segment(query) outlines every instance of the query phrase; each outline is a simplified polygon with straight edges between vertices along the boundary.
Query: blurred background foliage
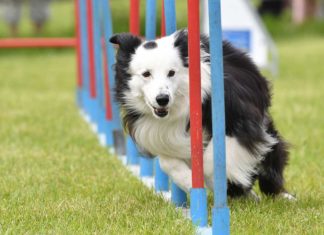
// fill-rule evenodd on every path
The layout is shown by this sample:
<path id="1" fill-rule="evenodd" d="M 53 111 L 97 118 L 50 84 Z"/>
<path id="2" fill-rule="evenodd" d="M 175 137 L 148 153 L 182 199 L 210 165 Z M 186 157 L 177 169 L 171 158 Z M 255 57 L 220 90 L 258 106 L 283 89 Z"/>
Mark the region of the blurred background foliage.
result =
<path id="1" fill-rule="evenodd" d="M 22 19 L 20 23 L 18 37 L 70 37 L 74 36 L 74 0 L 54 0 L 51 4 L 51 12 L 50 19 L 46 24 L 41 34 L 35 34 L 32 28 L 31 20 L 29 18 L 29 12 L 26 3 L 23 8 Z M 302 36 L 324 36 L 324 19 L 316 18 L 311 18 L 300 24 L 293 23 L 291 10 L 287 7 L 282 14 L 275 16 L 276 15 L 264 14 L 262 17 L 267 28 L 275 40 L 284 39 Z M 129 5 L 129 0 L 111 0 L 111 5 L 113 14 L 114 28 L 114 32 L 123 32 L 128 31 Z M 186 9 L 187 1 L 180 1 L 176 1 L 177 11 L 178 28 L 186 27 L 187 23 L 187 18 Z M 3 17 L 5 9 L 4 4 L 4 0 L 0 0 L 0 12 L 1 16 L 0 25 L 0 37 L 5 38 L 10 36 L 10 30 Z M 141 25 L 142 33 L 144 36 L 145 5 L 145 1 L 141 0 Z M 157 33 L 160 34 L 160 29 L 159 25 L 161 13 L 161 1 L 158 1 L 158 9 L 157 16 L 158 20 L 157 29 Z M 260 4 L 260 1 L 254 0 L 253 3 L 257 8 Z"/>

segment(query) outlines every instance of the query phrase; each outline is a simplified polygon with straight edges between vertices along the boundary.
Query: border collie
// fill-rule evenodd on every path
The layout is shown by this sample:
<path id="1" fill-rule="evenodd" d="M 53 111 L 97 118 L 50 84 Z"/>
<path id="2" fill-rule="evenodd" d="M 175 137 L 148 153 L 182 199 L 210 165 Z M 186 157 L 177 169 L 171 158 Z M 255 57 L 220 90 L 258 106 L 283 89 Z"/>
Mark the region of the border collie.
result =
<path id="1" fill-rule="evenodd" d="M 126 130 L 144 154 L 148 156 L 159 156 L 161 167 L 179 187 L 188 192 L 192 186 L 189 107 L 188 43 L 187 29 L 180 30 L 169 36 L 152 41 L 146 41 L 136 36 L 126 33 L 116 34 L 109 39 L 111 43 L 118 45 L 118 51 L 116 55 L 116 78 L 115 97 L 120 106 L 123 124 Z M 271 96 L 268 82 L 260 73 L 255 65 L 248 56 L 225 41 L 223 47 L 226 130 L 226 170 L 228 182 L 228 195 L 234 197 L 251 195 L 257 197 L 251 189 L 258 178 L 260 190 L 267 195 L 278 195 L 290 199 L 295 198 L 286 192 L 284 186 L 283 171 L 288 159 L 288 152 L 287 145 L 276 129 L 270 114 Z M 204 172 L 206 185 L 209 189 L 213 190 L 213 157 L 211 107 L 211 89 L 209 43 L 209 37 L 201 35 L 201 75 L 203 140 L 204 146 Z"/>

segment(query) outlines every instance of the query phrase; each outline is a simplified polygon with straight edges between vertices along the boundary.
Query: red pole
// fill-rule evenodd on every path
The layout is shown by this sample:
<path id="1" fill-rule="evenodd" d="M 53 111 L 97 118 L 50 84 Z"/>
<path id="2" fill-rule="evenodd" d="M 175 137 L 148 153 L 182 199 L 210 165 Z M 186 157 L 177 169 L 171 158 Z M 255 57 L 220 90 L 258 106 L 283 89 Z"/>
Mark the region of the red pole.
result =
<path id="1" fill-rule="evenodd" d="M 130 0 L 130 19 L 129 23 L 130 31 L 132 34 L 139 35 L 140 33 L 140 0 Z"/>
<path id="2" fill-rule="evenodd" d="M 199 23 L 200 25 L 199 12 L 199 0 L 188 0 L 188 44 L 189 66 L 190 88 L 190 123 L 191 145 L 192 167 L 192 188 L 204 188 L 203 165 L 203 157 L 202 134 L 202 114 L 201 91 L 200 57 L 200 30 Z"/>
<path id="3" fill-rule="evenodd" d="M 94 42 L 93 35 L 94 35 L 93 28 L 93 1 L 91 0 L 87 0 L 87 28 L 88 38 L 89 56 L 89 60 L 90 80 L 90 94 L 91 98 L 96 98 L 96 93 L 95 68 Z"/>
<path id="4" fill-rule="evenodd" d="M 165 20 L 164 4 L 164 0 L 162 0 L 162 4 L 161 19 L 161 35 L 162 37 L 166 35 Z"/>
<path id="5" fill-rule="evenodd" d="M 74 38 L 8 38 L 4 39 L 0 39 L 0 48 L 49 48 L 51 47 L 56 48 L 75 47 L 76 45 L 76 39 Z"/>
<path id="6" fill-rule="evenodd" d="M 81 65 L 82 61 L 81 60 L 81 40 L 80 21 L 80 14 L 79 1 L 81 0 L 75 0 L 75 20 L 76 38 L 76 47 L 77 65 L 77 84 L 80 89 L 82 86 L 82 78 L 83 80 Z"/>

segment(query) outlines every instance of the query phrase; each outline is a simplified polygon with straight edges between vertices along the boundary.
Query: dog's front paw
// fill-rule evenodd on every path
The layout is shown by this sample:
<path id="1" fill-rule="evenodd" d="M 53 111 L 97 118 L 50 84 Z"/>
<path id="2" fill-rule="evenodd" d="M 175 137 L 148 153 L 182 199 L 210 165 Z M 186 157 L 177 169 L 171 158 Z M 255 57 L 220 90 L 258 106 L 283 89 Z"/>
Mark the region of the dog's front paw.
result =
<path id="1" fill-rule="evenodd" d="M 278 196 L 282 198 L 286 199 L 290 201 L 297 201 L 297 198 L 294 196 L 286 192 L 283 192 L 278 195 Z"/>
<path id="2" fill-rule="evenodd" d="M 250 190 L 247 195 L 248 198 L 250 198 L 256 202 L 260 202 L 261 201 L 261 197 L 253 190 Z"/>

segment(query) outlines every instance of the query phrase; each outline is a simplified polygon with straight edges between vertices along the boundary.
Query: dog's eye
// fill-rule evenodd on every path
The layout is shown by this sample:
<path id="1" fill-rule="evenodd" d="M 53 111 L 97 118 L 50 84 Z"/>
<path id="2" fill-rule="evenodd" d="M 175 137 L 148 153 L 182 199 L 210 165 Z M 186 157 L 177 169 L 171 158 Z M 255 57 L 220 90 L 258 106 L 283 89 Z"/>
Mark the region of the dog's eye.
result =
<path id="1" fill-rule="evenodd" d="M 152 74 L 148 71 L 144 71 L 146 72 L 142 73 L 142 76 L 146 78 L 150 77 L 151 75 Z"/>
<path id="2" fill-rule="evenodd" d="M 171 70 L 169 71 L 167 76 L 169 77 L 173 77 L 175 75 L 175 71 L 173 70 Z"/>

